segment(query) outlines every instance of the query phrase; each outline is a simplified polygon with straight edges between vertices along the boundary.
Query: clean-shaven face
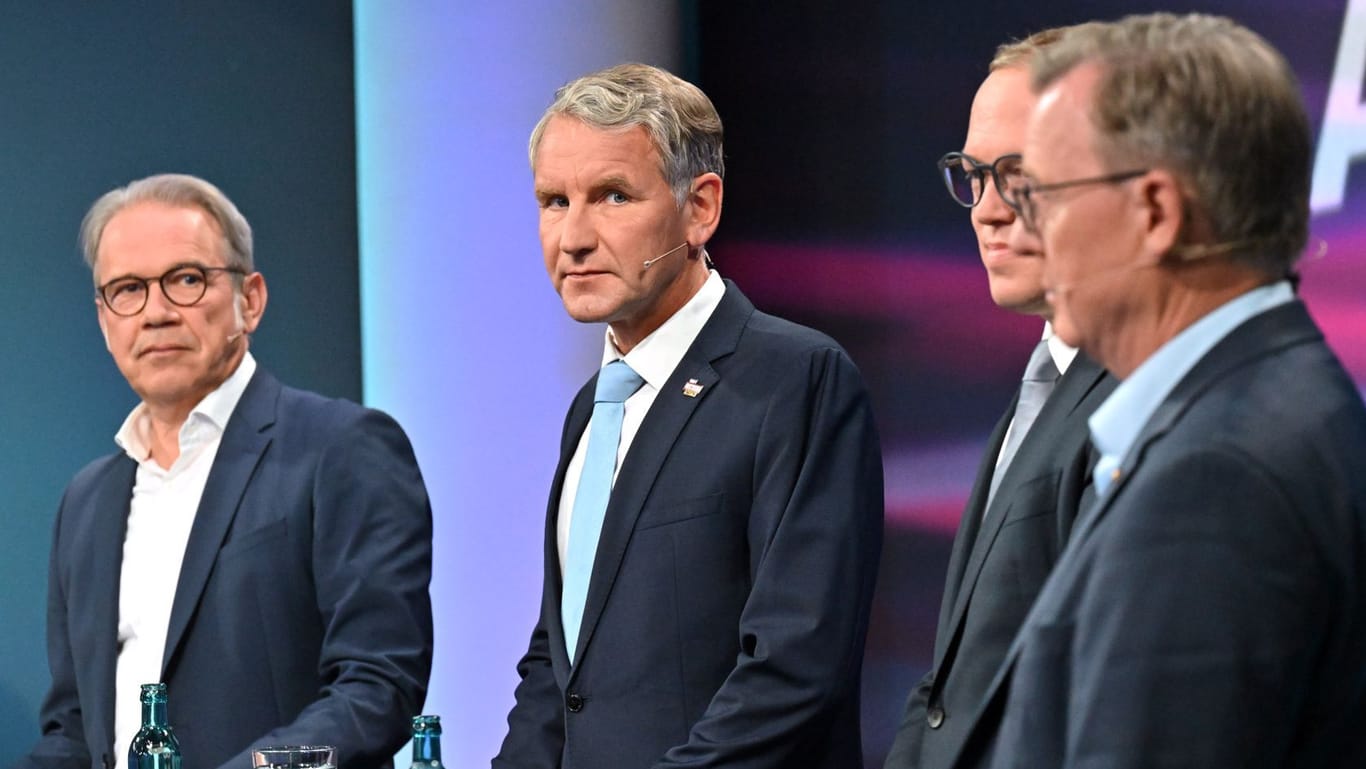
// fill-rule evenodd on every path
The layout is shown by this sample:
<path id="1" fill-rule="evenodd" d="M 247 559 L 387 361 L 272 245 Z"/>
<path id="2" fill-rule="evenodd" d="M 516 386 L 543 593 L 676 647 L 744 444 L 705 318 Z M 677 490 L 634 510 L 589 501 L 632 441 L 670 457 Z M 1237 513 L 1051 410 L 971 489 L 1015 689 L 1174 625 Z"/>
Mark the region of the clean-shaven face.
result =
<path id="1" fill-rule="evenodd" d="M 245 333 L 255 329 L 256 317 L 243 321 L 231 274 L 219 271 L 208 272 L 204 297 L 191 307 L 176 306 L 167 299 L 156 279 L 175 266 L 226 267 L 225 242 L 214 220 L 201 208 L 173 206 L 157 202 L 138 202 L 123 208 L 108 221 L 100 237 L 94 270 L 97 287 L 123 276 L 151 278 L 145 307 L 134 316 L 119 316 L 97 299 L 98 319 L 111 355 L 134 391 L 148 404 L 189 410 L 230 375 L 246 352 Z"/>
<path id="2" fill-rule="evenodd" d="M 686 277 L 692 263 L 686 246 L 646 269 L 642 264 L 686 242 L 687 203 L 681 211 L 662 172 L 660 157 L 644 127 L 636 126 L 618 130 L 600 130 L 570 116 L 552 116 L 542 135 L 535 155 L 534 184 L 540 211 L 539 230 L 546 269 L 569 315 L 580 322 L 608 322 L 618 338 L 638 341 L 660 325 L 689 299 L 696 287 Z"/>
<path id="3" fill-rule="evenodd" d="M 992 179 L 988 178 L 983 186 L 980 202 L 971 210 L 971 221 L 978 240 L 981 258 L 987 273 L 993 301 L 1001 307 L 1028 314 L 1047 314 L 1048 306 L 1044 299 L 1042 246 L 1037 238 L 1028 232 L 1014 210 L 1002 199 Z M 1008 67 L 992 72 L 980 86 L 972 104 L 963 152 L 985 163 L 991 163 L 1001 156 L 1022 153 L 1028 121 L 1036 100 L 1030 88 L 1028 72 L 1024 67 Z"/>

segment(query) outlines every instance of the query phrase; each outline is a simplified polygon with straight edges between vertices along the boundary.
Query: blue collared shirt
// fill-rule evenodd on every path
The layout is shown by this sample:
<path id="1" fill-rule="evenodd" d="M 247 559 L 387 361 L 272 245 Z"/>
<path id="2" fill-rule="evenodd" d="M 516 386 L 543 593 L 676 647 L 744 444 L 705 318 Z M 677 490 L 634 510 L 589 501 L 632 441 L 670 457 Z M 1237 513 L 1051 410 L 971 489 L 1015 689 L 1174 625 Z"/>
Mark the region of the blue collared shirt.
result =
<path id="1" fill-rule="evenodd" d="M 1246 320 L 1293 300 L 1295 295 L 1287 280 L 1255 288 L 1231 300 L 1203 317 L 1164 344 L 1117 387 L 1107 400 L 1093 413 L 1088 422 L 1092 443 L 1101 456 L 1094 470 L 1094 487 L 1098 498 L 1104 496 L 1143 427 L 1175 387 L 1209 350 Z"/>

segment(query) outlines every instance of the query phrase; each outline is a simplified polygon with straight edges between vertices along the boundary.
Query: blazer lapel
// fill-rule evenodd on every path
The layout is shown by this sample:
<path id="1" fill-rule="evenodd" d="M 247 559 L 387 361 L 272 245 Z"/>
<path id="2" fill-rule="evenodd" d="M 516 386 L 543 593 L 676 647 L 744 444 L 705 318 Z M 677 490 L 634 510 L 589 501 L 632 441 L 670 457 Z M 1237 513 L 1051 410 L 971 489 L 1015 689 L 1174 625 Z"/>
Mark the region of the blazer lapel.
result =
<path id="1" fill-rule="evenodd" d="M 1000 491 L 987 511 L 981 530 L 973 540 L 962 583 L 957 593 L 950 625 L 954 634 L 960 626 L 987 555 L 1002 527 L 1011 503 L 1011 489 L 1036 468 L 1030 466 L 1035 458 L 1050 460 L 1049 450 L 1058 443 L 1068 418 L 1105 376 L 1104 370 L 1084 356 L 1078 355 L 1043 408 L 1002 481 Z M 987 461 L 994 463 L 995 455 L 989 453 Z"/>
<path id="2" fill-rule="evenodd" d="M 268 429 L 275 421 L 275 411 L 281 387 L 275 379 L 259 368 L 242 396 L 224 432 L 204 489 L 187 544 L 172 606 L 161 673 L 165 679 L 201 598 L 216 559 L 246 489 L 271 441 Z"/>
<path id="3" fill-rule="evenodd" d="M 988 694 L 974 719 L 972 735 L 989 726 L 980 720 L 983 710 L 1004 706 L 1002 699 L 1008 696 L 1008 682 L 1027 638 L 1026 629 L 1037 623 L 1039 614 L 1050 610 L 1054 586 L 1068 578 L 1075 551 L 1079 550 L 1114 503 L 1154 442 L 1170 431 L 1189 406 L 1225 375 L 1245 363 L 1287 346 L 1322 340 L 1322 335 L 1309 316 L 1302 302 L 1297 300 L 1249 319 L 1212 348 L 1180 382 L 1143 427 L 1106 492 L 1089 509 L 1079 513 L 1066 547 L 1024 623 L 1024 628 L 1015 636 L 1007 655 L 988 688 Z M 964 755 L 960 747 L 953 765 Z"/>
<path id="4" fill-rule="evenodd" d="M 1005 658 L 988 689 L 988 695 L 984 700 L 984 709 L 997 698 L 1008 696 L 1007 682 L 1013 673 L 1013 668 L 1027 640 L 1026 628 L 1037 623 L 1039 614 L 1054 610 L 1052 594 L 1056 585 L 1069 579 L 1075 552 L 1080 549 L 1110 508 L 1153 442 L 1169 431 L 1194 398 L 1230 366 L 1217 360 L 1219 350 L 1228 340 L 1217 345 L 1177 386 L 1144 426 L 1104 496 L 1098 498 L 1089 510 L 1080 511 L 1067 544 L 1045 586 L 1025 619 L 1024 626 L 1015 636 Z M 975 722 L 974 730 L 980 725 Z"/>
<path id="5" fill-rule="evenodd" d="M 67 549 L 72 554 L 90 553 L 90 585 L 100 585 L 99 589 L 80 592 L 90 600 L 68 607 L 68 619 L 76 619 L 89 630 L 72 633 L 74 655 L 78 659 L 87 654 L 94 684 L 92 722 L 103 725 L 104 732 L 112 743 L 115 724 L 115 695 L 118 642 L 118 614 L 122 556 L 132 490 L 135 480 L 137 464 L 126 456 L 119 456 L 112 464 L 105 479 L 99 485 L 102 490 L 95 503 L 92 527 L 88 533 L 92 540 L 79 547 Z"/>
<path id="6" fill-rule="evenodd" d="M 561 688 L 566 688 L 571 664 L 566 649 L 561 608 L 563 582 L 560 572 L 560 559 L 558 547 L 558 515 L 568 466 L 591 417 L 597 378 L 595 374 L 580 391 L 572 403 L 561 440 L 561 453 L 550 491 L 546 521 L 545 546 L 545 600 L 549 602 L 551 622 L 547 623 L 552 670 Z"/>
<path id="7" fill-rule="evenodd" d="M 936 636 L 934 669 L 939 669 L 957 625 L 955 618 L 961 617 L 960 604 L 964 603 L 963 582 L 970 556 L 981 533 L 984 511 L 996 462 L 1017 403 L 1019 392 L 1018 387 L 1014 398 L 993 429 L 987 442 L 952 548 L 947 572 L 945 594 Z"/>
<path id="8" fill-rule="evenodd" d="M 652 404 L 624 460 L 609 500 L 589 587 L 575 659 L 582 659 L 611 591 L 637 520 L 656 478 L 683 428 L 721 378 L 710 363 L 733 352 L 743 329 L 755 309 L 728 280 L 723 299 Z M 690 397 L 684 394 L 684 385 L 693 381 L 701 387 Z"/>
<path id="9" fill-rule="evenodd" d="M 1322 334 L 1309 316 L 1303 303 L 1297 300 L 1253 317 L 1238 326 L 1202 357 L 1192 370 L 1185 375 L 1145 424 L 1118 468 L 1105 496 L 1076 521 L 1072 539 L 1082 539 L 1095 526 L 1141 462 L 1151 444 L 1170 431 L 1187 409 L 1209 389 L 1235 369 L 1284 347 L 1323 339 Z"/>

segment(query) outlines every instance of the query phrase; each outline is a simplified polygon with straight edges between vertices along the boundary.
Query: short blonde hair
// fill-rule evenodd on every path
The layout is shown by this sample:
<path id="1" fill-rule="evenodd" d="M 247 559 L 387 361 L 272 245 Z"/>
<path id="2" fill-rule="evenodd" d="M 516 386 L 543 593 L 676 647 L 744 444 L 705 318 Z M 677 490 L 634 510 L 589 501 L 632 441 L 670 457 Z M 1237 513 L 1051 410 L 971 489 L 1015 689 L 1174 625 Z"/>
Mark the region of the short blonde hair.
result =
<path id="1" fill-rule="evenodd" d="M 1083 25 L 1056 27 L 1036 32 L 1022 39 L 1013 40 L 999 45 L 989 66 L 989 72 L 1015 67 L 1027 66 L 1035 55 L 1042 49 L 1054 44 L 1069 31 Z"/>

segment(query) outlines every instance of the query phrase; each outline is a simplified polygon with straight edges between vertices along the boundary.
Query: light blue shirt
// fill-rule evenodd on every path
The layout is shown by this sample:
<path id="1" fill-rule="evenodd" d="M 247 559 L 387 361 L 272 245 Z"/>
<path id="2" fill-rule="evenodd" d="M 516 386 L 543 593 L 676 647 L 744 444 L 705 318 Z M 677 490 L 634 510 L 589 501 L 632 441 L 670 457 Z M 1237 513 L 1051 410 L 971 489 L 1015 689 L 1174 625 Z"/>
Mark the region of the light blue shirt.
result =
<path id="1" fill-rule="evenodd" d="M 1093 413 L 1088 422 L 1092 443 L 1101 456 L 1094 470 L 1094 485 L 1098 499 L 1105 495 L 1142 429 L 1175 387 L 1209 350 L 1245 321 L 1296 298 L 1288 281 L 1279 282 L 1256 288 L 1233 299 L 1203 317 L 1164 344 L 1117 387 L 1107 400 Z"/>

